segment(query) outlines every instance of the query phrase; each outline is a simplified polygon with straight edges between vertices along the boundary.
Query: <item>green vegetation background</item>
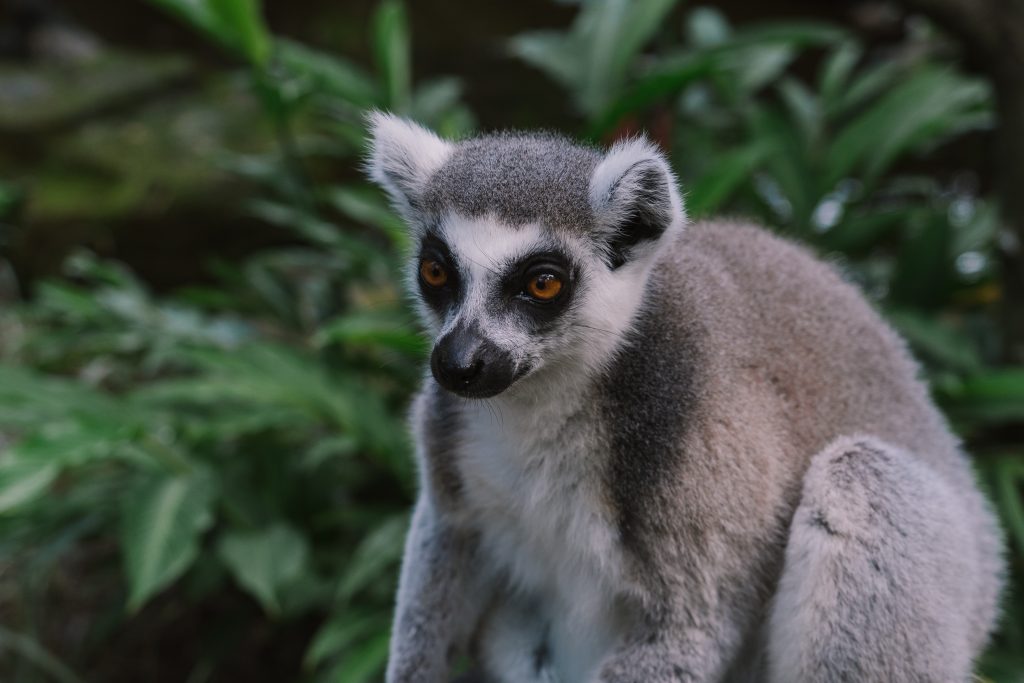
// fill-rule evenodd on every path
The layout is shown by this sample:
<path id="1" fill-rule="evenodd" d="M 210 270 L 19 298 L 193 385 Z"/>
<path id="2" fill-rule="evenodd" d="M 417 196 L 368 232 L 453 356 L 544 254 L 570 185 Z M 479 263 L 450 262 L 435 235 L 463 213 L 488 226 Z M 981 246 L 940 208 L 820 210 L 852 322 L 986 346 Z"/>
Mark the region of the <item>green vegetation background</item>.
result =
<path id="1" fill-rule="evenodd" d="M 401 291 L 405 233 L 383 199 L 354 172 L 365 149 L 363 113 L 372 106 L 406 114 L 451 137 L 470 133 L 477 124 L 455 77 L 414 83 L 409 19 L 401 2 L 383 0 L 365 28 L 374 52 L 374 69 L 269 32 L 257 0 L 153 0 L 169 22 L 183 22 L 228 55 L 235 66 L 202 77 L 199 97 L 179 112 L 205 162 L 155 167 L 145 150 L 171 144 L 137 123 L 142 156 L 109 146 L 102 130 L 78 130 L 30 183 L 4 161 L 0 200 L 0 281 L 27 240 L 24 226 L 41 213 L 67 218 L 87 205 L 92 221 L 112 220 L 167 176 L 201 194 L 214 175 L 239 179 L 246 190 L 208 198 L 220 216 L 244 216 L 280 230 L 271 244 L 213 261 L 196 283 L 158 293 L 123 263 L 75 249 L 57 275 L 33 283 L 31 294 L 0 302 L 0 678 L 12 682 L 282 680 L 353 683 L 379 680 L 386 654 L 391 600 L 414 485 L 404 414 L 427 348 Z M 566 28 L 511 36 L 497 48 L 535 68 L 539 100 L 554 90 L 575 107 L 569 133 L 602 142 L 646 128 L 672 155 L 694 217 L 723 212 L 750 216 L 814 246 L 856 280 L 914 347 L 936 396 L 967 445 L 1006 528 L 1014 587 L 1024 566 L 1024 368 L 1006 361 L 998 202 L 971 168 L 949 167 L 947 150 L 987 144 L 995 115 L 990 84 L 964 71 L 956 44 L 918 17 L 896 41 L 870 45 L 842 26 L 791 20 L 733 28 L 713 7 L 677 7 L 676 0 L 594 0 L 581 5 Z M 1024 608 L 1012 586 L 1003 623 L 978 672 L 993 681 L 1024 681 Z M 75 76 L 58 69 L 51 75 L 99 92 L 138 80 L 179 78 L 188 65 L 173 55 L 135 74 L 99 59 Z M 69 182 L 87 148 L 103 150 L 93 187 Z M 19 118 L 66 115 L 65 110 L 0 111 L 0 128 Z M 224 123 L 236 109 L 251 116 L 240 129 Z M 544 122 L 543 107 L 526 122 Z M 83 106 L 69 95 L 60 107 Z"/>

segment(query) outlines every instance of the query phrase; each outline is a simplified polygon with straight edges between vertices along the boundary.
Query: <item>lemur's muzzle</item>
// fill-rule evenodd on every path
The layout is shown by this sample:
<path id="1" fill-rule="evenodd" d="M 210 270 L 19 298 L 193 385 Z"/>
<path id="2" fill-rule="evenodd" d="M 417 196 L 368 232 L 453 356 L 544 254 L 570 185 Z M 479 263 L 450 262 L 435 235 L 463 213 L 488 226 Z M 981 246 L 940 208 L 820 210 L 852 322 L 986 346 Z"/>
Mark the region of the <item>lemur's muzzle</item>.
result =
<path id="1" fill-rule="evenodd" d="M 481 334 L 477 325 L 460 325 L 438 340 L 431 355 L 431 370 L 436 381 L 447 390 L 467 398 L 490 398 L 507 389 L 516 379 L 515 365 L 510 355 Z"/>

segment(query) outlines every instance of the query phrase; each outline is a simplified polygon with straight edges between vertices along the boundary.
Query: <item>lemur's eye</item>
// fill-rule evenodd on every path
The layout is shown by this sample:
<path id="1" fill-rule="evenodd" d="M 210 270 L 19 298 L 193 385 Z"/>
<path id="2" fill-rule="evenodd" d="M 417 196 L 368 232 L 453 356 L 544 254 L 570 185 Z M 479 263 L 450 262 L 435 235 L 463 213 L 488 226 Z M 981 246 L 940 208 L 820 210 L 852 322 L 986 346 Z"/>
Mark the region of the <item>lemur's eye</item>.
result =
<path id="1" fill-rule="evenodd" d="M 549 301 L 555 298 L 562 289 L 563 285 L 562 281 L 557 275 L 550 273 L 543 273 L 532 278 L 527 285 L 527 291 L 530 296 L 540 301 Z"/>
<path id="2" fill-rule="evenodd" d="M 420 269 L 420 274 L 425 283 L 433 287 L 441 287 L 448 281 L 448 274 L 445 268 L 437 261 L 429 259 L 422 259 Z"/>

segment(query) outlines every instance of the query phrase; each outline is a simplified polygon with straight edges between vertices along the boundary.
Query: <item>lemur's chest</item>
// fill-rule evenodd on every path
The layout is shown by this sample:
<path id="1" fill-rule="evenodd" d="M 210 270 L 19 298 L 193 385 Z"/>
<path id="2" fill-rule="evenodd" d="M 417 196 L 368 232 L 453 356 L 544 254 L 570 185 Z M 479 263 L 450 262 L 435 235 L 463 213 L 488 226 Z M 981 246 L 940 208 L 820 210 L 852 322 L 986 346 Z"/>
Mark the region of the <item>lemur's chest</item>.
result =
<path id="1" fill-rule="evenodd" d="M 534 632 L 545 635 L 553 669 L 563 681 L 583 680 L 620 635 L 622 616 L 617 599 L 622 589 L 622 555 L 617 543 L 613 512 L 608 503 L 602 455 L 597 449 L 600 442 L 585 418 L 554 428 L 508 411 L 493 414 L 484 410 L 463 425 L 458 465 L 463 484 L 467 520 L 477 529 L 485 556 L 495 569 L 507 575 L 516 587 L 542 608 Z"/>
<path id="2" fill-rule="evenodd" d="M 531 588 L 546 588 L 561 592 L 587 576 L 595 580 L 611 579 L 619 570 L 613 513 L 609 505 L 601 453 L 597 451 L 598 438 L 585 419 L 550 426 L 530 415 L 507 410 L 491 412 L 481 407 L 464 422 L 458 464 L 466 498 L 467 510 L 491 554 L 516 580 Z"/>

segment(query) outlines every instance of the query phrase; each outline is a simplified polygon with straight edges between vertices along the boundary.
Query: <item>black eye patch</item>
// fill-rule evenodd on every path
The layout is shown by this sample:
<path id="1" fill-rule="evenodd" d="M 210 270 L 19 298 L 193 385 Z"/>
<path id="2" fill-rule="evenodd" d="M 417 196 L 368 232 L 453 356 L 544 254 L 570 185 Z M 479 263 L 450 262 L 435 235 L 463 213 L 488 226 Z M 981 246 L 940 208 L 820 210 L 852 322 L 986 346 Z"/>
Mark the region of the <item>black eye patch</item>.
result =
<path id="1" fill-rule="evenodd" d="M 442 239 L 432 232 L 428 232 L 423 238 L 415 265 L 419 287 L 421 295 L 426 303 L 437 312 L 442 313 L 452 306 L 463 297 L 465 288 L 463 279 L 460 275 L 457 264 L 449 247 Z M 435 262 L 444 270 L 446 277 L 443 285 L 435 286 L 426 282 L 421 271 L 421 266 L 426 261 Z"/>
<path id="2" fill-rule="evenodd" d="M 515 312 L 538 326 L 552 322 L 569 307 L 578 278 L 578 270 L 562 252 L 550 250 L 535 253 L 518 261 L 507 270 L 501 281 L 501 298 L 508 302 Z"/>

